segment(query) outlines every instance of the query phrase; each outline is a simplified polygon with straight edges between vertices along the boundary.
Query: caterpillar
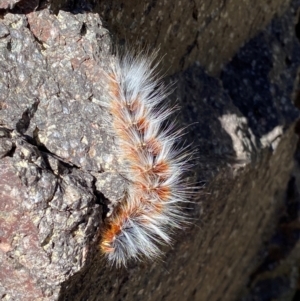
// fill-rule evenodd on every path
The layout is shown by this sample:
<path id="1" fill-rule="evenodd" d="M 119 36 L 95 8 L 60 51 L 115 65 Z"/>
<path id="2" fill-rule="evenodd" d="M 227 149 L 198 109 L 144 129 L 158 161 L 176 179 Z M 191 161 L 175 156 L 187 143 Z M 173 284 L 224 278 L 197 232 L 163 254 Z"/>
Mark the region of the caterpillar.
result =
<path id="1" fill-rule="evenodd" d="M 189 187 L 184 176 L 185 172 L 189 170 L 191 152 L 187 152 L 188 146 L 178 146 L 178 140 L 183 134 L 183 129 L 176 129 L 176 123 L 168 120 L 176 109 L 163 102 L 171 92 L 170 86 L 164 85 L 158 71 L 159 62 L 156 62 L 157 52 L 135 54 L 128 52 L 122 56 L 116 56 L 107 75 L 108 81 L 108 102 L 104 104 L 112 119 L 111 130 L 115 136 L 118 151 L 123 167 L 121 173 L 128 183 L 124 199 L 120 202 L 118 206 L 106 219 L 106 224 L 101 234 L 100 248 L 110 263 L 118 267 L 125 266 L 129 260 L 139 261 L 144 258 L 155 259 L 161 255 L 160 247 L 165 244 L 170 245 L 172 241 L 171 236 L 176 228 L 182 228 L 182 224 L 187 221 L 187 216 L 182 211 L 181 203 L 188 202 Z"/>

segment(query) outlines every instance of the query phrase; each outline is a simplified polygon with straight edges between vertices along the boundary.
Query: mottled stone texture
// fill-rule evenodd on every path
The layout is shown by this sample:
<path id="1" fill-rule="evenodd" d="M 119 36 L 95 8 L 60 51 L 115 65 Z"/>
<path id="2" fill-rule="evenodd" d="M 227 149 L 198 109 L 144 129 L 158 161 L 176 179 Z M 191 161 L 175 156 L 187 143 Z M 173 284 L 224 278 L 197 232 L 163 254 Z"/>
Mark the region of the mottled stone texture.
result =
<path id="1" fill-rule="evenodd" d="M 113 155 L 112 138 L 103 127 L 103 113 L 97 102 L 101 100 L 101 59 L 109 50 L 107 35 L 97 15 L 89 14 L 74 15 L 63 11 L 57 16 L 51 15 L 47 9 L 25 15 L 6 13 L 0 25 L 0 86 L 1 94 L 0 127 L 1 185 L 0 195 L 1 213 L 0 234 L 1 278 L 0 295 L 5 300 L 34 300 L 39 297 L 48 300 L 57 299 L 61 283 L 83 267 L 87 257 L 91 252 L 93 242 L 97 240 L 97 229 L 101 223 L 102 210 L 99 204 L 103 198 L 96 189 L 96 178 L 91 175 L 92 171 L 96 173 L 114 169 L 118 162 Z M 112 171 L 106 178 L 106 186 L 115 179 Z M 105 192 L 109 197 L 109 188 Z"/>
<path id="2" fill-rule="evenodd" d="M 300 29 L 298 13 L 300 1 L 138 1 L 21 1 L 1 1 L 0 41 L 0 300 L 169 300 L 234 301 L 268 300 L 297 301 L 300 263 L 299 224 L 300 153 L 294 126 L 299 114 L 293 103 L 300 104 L 300 82 L 296 72 L 300 64 Z M 193 174 L 203 188 L 186 209 L 191 217 L 191 225 L 176 234 L 174 248 L 165 247 L 166 256 L 156 262 L 130 263 L 128 267 L 118 270 L 108 266 L 99 253 L 97 245 L 106 210 L 118 203 L 124 194 L 125 181 L 121 175 L 113 134 L 109 129 L 107 114 L 100 104 L 105 98 L 104 72 L 111 57 L 111 33 L 117 41 L 123 39 L 134 48 L 137 41 L 156 47 L 160 44 L 164 58 L 162 69 L 170 74 L 166 82 L 176 82 L 174 92 L 170 97 L 171 105 L 177 100 L 181 108 L 176 116 L 181 127 L 188 124 L 186 140 L 192 144 L 195 151 Z M 103 17 L 110 32 L 104 27 L 96 11 Z M 218 73 L 217 78 L 207 74 Z"/>
<path id="3" fill-rule="evenodd" d="M 10 9 L 14 7 L 19 1 L 20 3 L 20 0 L 2 0 L 0 3 L 0 9 L 6 9 L 10 8 Z"/>
<path id="4" fill-rule="evenodd" d="M 252 0 L 207 0 L 181 1 L 157 0 L 135 1 L 106 0 L 97 2 L 97 9 L 101 15 L 108 23 L 114 35 L 119 39 L 124 39 L 132 44 L 150 45 L 154 47 L 160 47 L 160 54 L 165 56 L 163 62 L 164 69 L 172 73 L 193 64 L 196 60 L 200 61 L 201 65 L 206 67 L 207 71 L 213 73 L 218 73 L 223 65 L 231 58 L 242 44 L 268 24 L 275 14 L 281 14 L 289 4 L 290 0 L 274 0 L 270 1 Z"/>

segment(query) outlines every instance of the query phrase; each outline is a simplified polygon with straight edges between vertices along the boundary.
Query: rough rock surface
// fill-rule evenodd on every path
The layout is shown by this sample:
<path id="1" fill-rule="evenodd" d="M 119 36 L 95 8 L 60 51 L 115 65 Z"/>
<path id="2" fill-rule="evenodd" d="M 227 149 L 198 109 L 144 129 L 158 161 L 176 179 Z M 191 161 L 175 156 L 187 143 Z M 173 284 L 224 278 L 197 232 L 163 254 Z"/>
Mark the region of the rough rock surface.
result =
<path id="1" fill-rule="evenodd" d="M 261 2 L 242 1 L 210 1 L 210 6 L 193 2 L 194 9 L 190 10 L 190 2 L 177 1 L 174 7 L 184 7 L 182 11 L 169 8 L 169 2 L 152 2 L 148 5 L 140 32 L 134 21 L 141 6 L 137 5 L 132 15 L 127 13 L 132 7 L 113 2 L 110 8 L 104 0 L 97 6 L 93 0 L 86 7 L 99 11 L 116 31 L 119 38 L 129 37 L 130 43 L 136 34 L 155 46 L 161 42 L 161 49 L 174 65 L 170 72 L 189 66 L 186 70 L 174 74 L 165 81 L 178 82 L 170 101 L 177 99 L 181 107 L 177 121 L 182 125 L 189 125 L 186 139 L 194 145 L 196 152 L 194 174 L 204 186 L 188 209 L 194 224 L 176 235 L 174 248 L 165 248 L 166 256 L 159 262 L 132 263 L 125 269 L 117 270 L 108 266 L 99 253 L 97 244 L 105 210 L 119 200 L 124 191 L 124 179 L 119 175 L 113 135 L 109 130 L 105 111 L 100 105 L 105 96 L 103 74 L 111 55 L 111 40 L 98 15 L 93 12 L 79 12 L 83 7 L 83 1 L 52 1 L 49 10 L 44 2 L 30 2 L 22 1 L 3 1 L 4 11 L 0 22 L 0 83 L 0 297 L 4 300 L 146 300 L 229 300 L 292 300 L 296 292 L 300 266 L 299 239 L 299 146 L 294 158 L 297 141 L 294 125 L 299 114 L 292 102 L 293 96 L 299 106 L 300 84 L 297 71 L 300 64 L 299 25 L 297 14 L 300 1 L 273 1 L 254 19 Z M 232 56 L 232 60 L 224 67 L 218 78 L 210 77 L 202 66 L 215 73 Z M 243 17 L 249 8 L 248 21 L 237 26 L 236 11 Z M 152 29 L 156 22 L 153 16 L 158 16 L 162 30 Z M 76 13 L 56 9 L 60 6 L 75 9 Z M 233 56 L 236 50 L 251 37 L 253 38 Z M 258 30 L 266 25 L 273 17 L 272 22 L 257 35 Z M 122 31 L 116 24 L 122 21 L 125 25 Z M 166 29 L 171 35 L 164 40 Z M 281 14 L 273 18 L 276 10 Z M 185 27 L 196 29 L 192 33 Z M 216 29 L 221 28 L 222 38 Z M 133 37 L 127 36 L 131 29 Z M 198 45 L 205 40 L 203 48 Z M 194 46 L 189 48 L 191 39 Z"/>
<path id="2" fill-rule="evenodd" d="M 211 73 L 218 73 L 223 65 L 232 57 L 243 43 L 256 34 L 270 22 L 274 15 L 282 13 L 291 1 L 274 0 L 270 1 L 250 0 L 205 0 L 183 1 L 169 1 L 165 0 L 157 1 L 150 0 L 142 1 L 109 1 L 98 1 L 96 8 L 107 23 L 116 38 L 129 41 L 131 45 L 138 44 L 160 47 L 160 54 L 164 55 L 163 68 L 171 74 L 189 66 L 197 60 Z"/>
<path id="3" fill-rule="evenodd" d="M 104 115 L 100 107 L 96 102 L 101 99 L 101 88 L 98 83 L 101 82 L 101 67 L 97 63 L 109 48 L 106 37 L 106 33 L 97 17 L 93 15 L 73 15 L 62 11 L 58 16 L 50 15 L 48 10 L 30 13 L 26 16 L 7 13 L 0 24 L 1 40 L 0 73 L 4 75 L 0 79 L 1 99 L 0 121 L 1 127 L 1 191 L 0 195 L 1 213 L 1 294 L 2 298 L 9 300 L 31 300 L 44 297 L 50 300 L 57 298 L 60 283 L 82 268 L 85 262 L 91 244 L 97 237 L 97 229 L 101 221 L 101 208 L 99 204 L 103 198 L 96 190 L 96 181 L 91 172 L 107 172 L 117 164 L 113 154 L 112 139 L 104 129 L 102 119 Z M 112 171 L 106 178 L 106 182 L 111 183 L 115 177 Z M 101 54 L 97 55 L 100 51 L 98 40 L 101 40 Z"/>
<path id="4" fill-rule="evenodd" d="M 4 0 L 2 1 L 1 1 L 0 5 L 0 9 L 6 9 L 10 8 L 10 9 L 14 7 L 19 1 L 20 3 L 20 0 Z"/>

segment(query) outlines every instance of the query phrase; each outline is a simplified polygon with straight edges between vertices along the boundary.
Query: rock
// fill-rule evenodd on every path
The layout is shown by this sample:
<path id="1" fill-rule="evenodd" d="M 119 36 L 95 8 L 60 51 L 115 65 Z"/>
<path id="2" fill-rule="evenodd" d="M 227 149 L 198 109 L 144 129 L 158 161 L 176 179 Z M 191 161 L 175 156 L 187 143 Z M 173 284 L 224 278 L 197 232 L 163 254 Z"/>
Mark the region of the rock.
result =
<path id="1" fill-rule="evenodd" d="M 222 1 L 199 0 L 191 1 L 132 1 L 128 2 L 116 1 L 101 1 L 96 4 L 95 10 L 99 11 L 101 16 L 108 24 L 117 39 L 124 40 L 131 45 L 151 46 L 160 49 L 160 55 L 164 56 L 163 67 L 170 74 L 186 68 L 198 60 L 211 74 L 218 74 L 222 68 L 238 50 L 241 45 L 253 37 L 269 23 L 276 14 L 281 14 L 286 8 L 289 2 L 280 0 L 265 2 L 267 1 L 252 0 L 236 1 L 238 0 Z"/>

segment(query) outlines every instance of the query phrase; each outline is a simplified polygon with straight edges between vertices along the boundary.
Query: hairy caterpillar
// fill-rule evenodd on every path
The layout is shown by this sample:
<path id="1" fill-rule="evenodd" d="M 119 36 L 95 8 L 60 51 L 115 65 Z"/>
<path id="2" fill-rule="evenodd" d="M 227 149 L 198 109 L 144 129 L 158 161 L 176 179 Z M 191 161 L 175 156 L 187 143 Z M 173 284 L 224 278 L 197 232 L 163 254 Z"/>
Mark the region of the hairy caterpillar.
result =
<path id="1" fill-rule="evenodd" d="M 118 266 L 125 265 L 129 259 L 138 260 L 145 258 L 157 258 L 161 253 L 159 246 L 163 244 L 171 244 L 170 235 L 175 228 L 180 228 L 187 218 L 179 204 L 186 201 L 189 190 L 183 175 L 189 168 L 190 153 L 186 151 L 186 147 L 178 146 L 177 141 L 182 134 L 182 129 L 176 130 L 174 122 L 169 122 L 168 117 L 174 112 L 174 108 L 162 103 L 169 94 L 170 89 L 163 85 L 157 71 L 156 52 L 150 55 L 144 54 L 137 55 L 129 54 L 116 58 L 111 67 L 111 73 L 106 75 L 109 80 L 108 102 L 105 106 L 112 117 L 112 128 L 124 168 L 122 174 L 128 181 L 128 185 L 125 198 L 106 220 L 106 225 L 101 235 L 102 239 L 100 245 L 109 262 Z"/>

